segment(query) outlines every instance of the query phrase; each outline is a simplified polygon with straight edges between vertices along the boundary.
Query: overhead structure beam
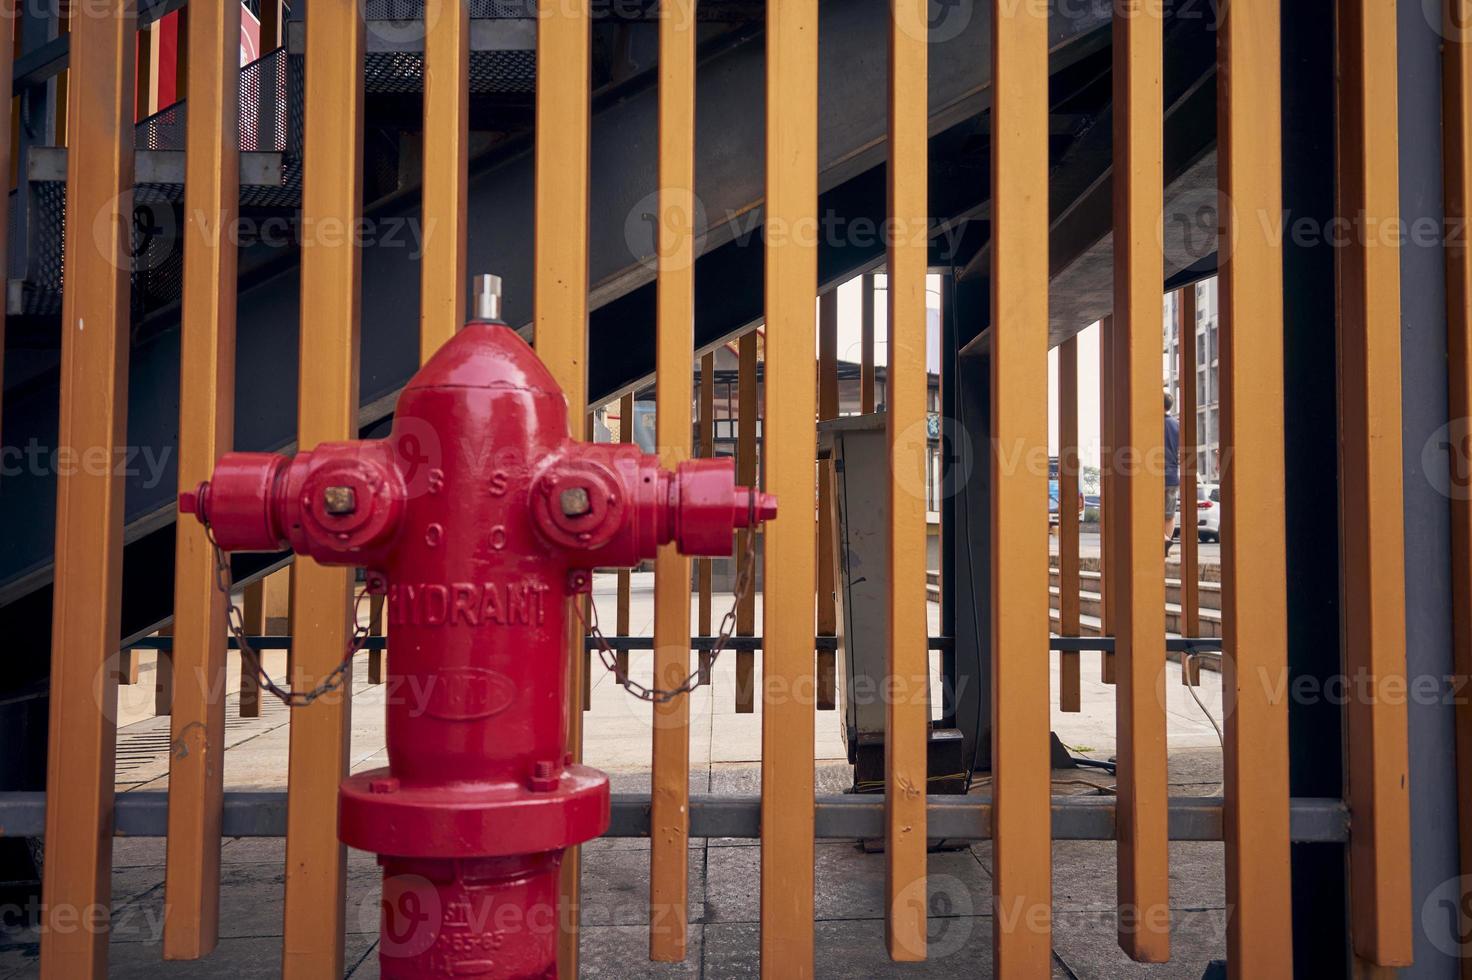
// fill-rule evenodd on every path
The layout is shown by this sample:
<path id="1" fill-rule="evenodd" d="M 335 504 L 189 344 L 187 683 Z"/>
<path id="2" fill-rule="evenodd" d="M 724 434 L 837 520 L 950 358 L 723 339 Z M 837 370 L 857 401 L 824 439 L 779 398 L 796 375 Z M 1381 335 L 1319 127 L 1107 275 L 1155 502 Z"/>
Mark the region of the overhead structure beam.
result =
<path id="1" fill-rule="evenodd" d="M 927 828 L 929 701 L 926 481 L 928 458 L 927 394 L 928 138 L 926 127 L 928 64 L 928 0 L 893 0 L 890 25 L 888 215 L 893 233 L 888 247 L 886 437 L 889 461 L 887 548 L 889 567 L 885 748 L 886 941 L 892 961 L 922 962 L 927 956 Z M 834 368 L 830 409 L 837 415 L 837 377 Z M 832 603 L 831 594 L 820 595 L 820 624 L 825 603 Z"/>
<path id="2" fill-rule="evenodd" d="M 1399 243 L 1379 232 L 1399 226 L 1399 142 L 1386 136 L 1398 132 L 1398 39 L 1396 7 L 1381 0 L 1340 0 L 1338 7 L 1338 216 L 1358 232 L 1345 248 L 1338 249 L 1341 541 L 1343 559 L 1344 663 L 1349 676 L 1369 683 L 1370 696 L 1350 698 L 1347 707 L 1350 808 L 1355 822 L 1350 851 L 1351 933 L 1356 954 L 1368 963 L 1389 967 L 1411 964 L 1414 942 L 1410 833 L 1408 716 L 1405 698 L 1383 696 L 1384 684 L 1405 690 L 1406 660 L 1401 361 L 1401 288 Z"/>
<path id="3" fill-rule="evenodd" d="M 766 379 L 762 445 L 766 461 L 766 490 L 778 497 L 782 510 L 764 529 L 764 654 L 762 674 L 762 837 L 760 865 L 760 964 L 764 976 L 803 979 L 814 975 L 814 705 L 809 694 L 814 688 L 813 628 L 816 564 L 812 509 L 817 494 L 814 460 L 816 404 L 814 387 L 817 241 L 799 231 L 818 219 L 818 0 L 768 0 L 766 36 L 766 216 L 765 233 Z"/>
<path id="4" fill-rule="evenodd" d="M 231 448 L 234 435 L 237 249 L 232 238 L 239 207 L 239 75 L 241 7 L 236 3 L 198 4 L 187 24 L 192 52 L 185 202 L 178 477 L 181 493 L 209 478 L 220 455 Z M 219 587 L 214 550 L 204 527 L 193 521 L 179 521 L 175 539 L 174 666 L 169 773 L 170 823 L 167 844 L 163 954 L 166 959 L 196 960 L 212 951 L 218 942 L 220 897 L 220 828 L 222 816 L 225 721 L 227 596 Z M 242 669 L 242 701 L 250 671 Z"/>
<path id="5" fill-rule="evenodd" d="M 282 971 L 287 980 L 340 975 L 344 969 L 346 858 L 336 830 L 338 785 L 349 768 L 351 676 L 338 690 L 292 712 L 290 737 L 286 891 Z M 365 30 L 358 4 L 318 3 L 311 6 L 306 51 L 305 166 L 302 215 L 305 228 L 355 227 L 362 201 L 363 77 Z M 358 435 L 361 252 L 347 236 L 309 236 L 302 242 L 298 445 L 305 448 Z M 350 609 L 354 586 L 352 569 L 322 566 L 303 555 L 293 564 L 291 617 L 296 636 L 289 667 L 293 691 L 310 691 L 338 666 L 351 639 Z"/>
<path id="6" fill-rule="evenodd" d="M 1047 523 L 1047 468 L 1027 464 L 1048 447 L 1048 184 L 1038 178 L 1048 167 L 1048 8 L 993 0 L 992 62 L 995 85 L 992 135 L 991 404 L 993 485 L 991 489 L 992 582 L 991 609 L 992 691 L 1005 693 L 992 702 L 993 831 L 993 972 L 1009 978 L 1051 977 L 1051 866 L 1049 725 L 1050 705 L 1048 554 L 1041 530 Z"/>
<path id="7" fill-rule="evenodd" d="M 119 642 L 123 535 L 123 483 L 120 468 L 106 465 L 58 473 L 47 778 L 46 859 L 42 898 L 47 913 L 41 932 L 41 976 L 49 980 L 107 976 L 109 929 L 79 927 L 61 917 L 110 907 L 117 693 L 115 659 Z M 133 174 L 134 13 L 130 0 L 114 0 L 97 16 L 79 18 L 70 37 L 78 56 L 69 93 L 69 114 L 77 129 L 77 152 L 68 158 L 67 225 L 96 230 L 91 246 L 66 250 L 61 338 L 61 394 L 57 445 L 80 447 L 110 461 L 126 441 Z"/>
<path id="8" fill-rule="evenodd" d="M 1233 5 L 1224 20 L 1219 51 L 1219 186 L 1225 202 L 1219 288 L 1220 400 L 1222 467 L 1222 582 L 1225 835 L 1227 901 L 1235 911 L 1227 924 L 1228 968 L 1236 978 L 1287 976 L 1292 971 L 1292 911 L 1290 875 L 1288 711 L 1286 700 L 1273 698 L 1274 679 L 1288 677 L 1288 606 L 1284 456 L 1285 377 L 1282 242 L 1264 233 L 1257 216 L 1282 213 L 1282 146 L 1278 0 L 1253 0 Z"/>
<path id="9" fill-rule="evenodd" d="M 657 292 L 656 437 L 662 466 L 673 470 L 691 457 L 695 234 L 695 0 L 665 0 L 659 21 L 658 264 Z M 688 694 L 653 704 L 652 787 L 652 822 L 661 829 L 651 842 L 650 907 L 650 958 L 657 961 L 682 962 L 687 954 L 690 703 Z M 690 674 L 690 561 L 673 542 L 660 546 L 655 559 L 654 629 L 654 678 L 656 689 L 678 689 Z"/>

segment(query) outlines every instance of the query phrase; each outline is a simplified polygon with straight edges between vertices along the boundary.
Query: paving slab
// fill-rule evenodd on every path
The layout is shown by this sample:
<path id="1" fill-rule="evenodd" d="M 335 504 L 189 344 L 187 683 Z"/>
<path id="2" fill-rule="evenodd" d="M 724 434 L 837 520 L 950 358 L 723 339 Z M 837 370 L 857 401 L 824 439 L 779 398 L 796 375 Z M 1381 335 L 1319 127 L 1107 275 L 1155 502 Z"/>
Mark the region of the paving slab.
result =
<path id="1" fill-rule="evenodd" d="M 883 918 L 885 907 L 885 855 L 865 852 L 852 842 L 824 842 L 815 845 L 815 918 L 820 921 L 861 918 Z M 707 922 L 758 922 L 760 915 L 760 852 L 758 848 L 712 847 L 707 852 Z M 990 877 L 969 850 L 929 854 L 928 907 L 937 916 L 964 917 L 983 914 L 990 905 Z"/>

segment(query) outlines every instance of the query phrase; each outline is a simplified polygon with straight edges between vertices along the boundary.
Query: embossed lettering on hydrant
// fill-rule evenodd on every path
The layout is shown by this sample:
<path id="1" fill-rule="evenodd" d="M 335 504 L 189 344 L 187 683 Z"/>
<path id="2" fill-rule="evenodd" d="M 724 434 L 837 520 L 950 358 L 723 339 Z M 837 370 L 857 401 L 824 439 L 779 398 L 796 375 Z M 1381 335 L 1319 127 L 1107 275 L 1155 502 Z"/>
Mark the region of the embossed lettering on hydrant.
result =
<path id="1" fill-rule="evenodd" d="M 390 625 L 461 626 L 539 626 L 545 623 L 548 586 L 544 583 L 528 579 L 503 583 L 448 583 L 391 584 L 388 597 Z"/>

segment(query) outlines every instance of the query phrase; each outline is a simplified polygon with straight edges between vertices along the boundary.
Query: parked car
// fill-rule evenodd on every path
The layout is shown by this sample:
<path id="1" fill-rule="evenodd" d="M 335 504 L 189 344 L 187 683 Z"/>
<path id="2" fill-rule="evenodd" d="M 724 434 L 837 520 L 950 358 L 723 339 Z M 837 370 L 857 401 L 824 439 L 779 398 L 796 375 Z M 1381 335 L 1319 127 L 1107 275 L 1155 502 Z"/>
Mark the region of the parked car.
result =
<path id="1" fill-rule="evenodd" d="M 1196 517 L 1198 540 L 1202 542 L 1220 542 L 1221 499 L 1219 483 L 1198 484 L 1197 491 Z M 1183 514 L 1175 530 L 1175 537 L 1180 537 L 1182 527 L 1186 522 Z"/>
<path id="2" fill-rule="evenodd" d="M 1220 484 L 1202 484 L 1198 485 L 1197 518 L 1198 538 L 1202 541 L 1220 541 L 1220 523 L 1222 510 Z"/>

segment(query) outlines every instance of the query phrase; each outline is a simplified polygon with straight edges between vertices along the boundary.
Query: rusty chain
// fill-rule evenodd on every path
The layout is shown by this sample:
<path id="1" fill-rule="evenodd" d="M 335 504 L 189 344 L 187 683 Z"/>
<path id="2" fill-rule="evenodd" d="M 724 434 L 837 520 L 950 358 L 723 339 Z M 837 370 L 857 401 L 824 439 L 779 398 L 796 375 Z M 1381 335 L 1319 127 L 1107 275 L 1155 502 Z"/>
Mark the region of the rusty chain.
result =
<path id="1" fill-rule="evenodd" d="M 732 605 L 721 620 L 716 642 L 710 650 L 708 663 L 692 672 L 680 686 L 670 689 L 652 688 L 632 679 L 626 669 L 620 667 L 616 652 L 599 626 L 597 610 L 590 591 L 586 600 L 591 620 L 584 614 L 582 601 L 574 602 L 576 614 L 585 632 L 595 640 L 601 661 L 617 682 L 635 697 L 643 701 L 662 704 L 689 693 L 706 683 L 701 678 L 715 663 L 734 633 L 739 606 L 751 589 L 755 578 L 756 530 L 756 491 L 749 488 L 746 546 L 737 575 Z"/>
<path id="2" fill-rule="evenodd" d="M 205 522 L 205 534 L 214 552 L 217 587 L 225 596 L 228 630 L 236 640 L 242 656 L 243 668 L 258 678 L 260 687 L 290 707 L 303 707 L 341 688 L 344 679 L 351 669 L 355 656 L 364 649 L 371 628 L 361 623 L 362 603 L 371 594 L 366 590 L 360 592 L 352 608 L 353 632 L 342 661 L 311 690 L 300 692 L 281 687 L 265 670 L 259 653 L 248 642 L 242 611 L 232 600 L 233 582 L 227 553 L 218 545 L 211 527 Z"/>
<path id="3" fill-rule="evenodd" d="M 261 687 L 290 707 L 305 706 L 340 688 L 357 654 L 364 650 L 371 629 L 361 623 L 361 604 L 371 594 L 366 590 L 359 594 L 353 606 L 353 634 L 341 662 L 313 689 L 303 692 L 282 688 L 265 670 L 258 652 L 249 643 L 241 610 L 231 599 L 233 584 L 228 555 L 217 543 L 211 527 L 205 522 L 205 534 L 214 552 L 217 587 L 226 599 L 228 629 L 237 642 L 246 667 L 258 680 Z M 681 685 L 672 689 L 652 688 L 632 679 L 619 665 L 616 652 L 599 626 L 597 610 L 590 593 L 587 602 L 589 615 L 585 616 L 581 601 L 574 603 L 576 614 L 585 632 L 595 640 L 601 660 L 619 684 L 640 700 L 653 703 L 666 703 L 701 686 L 703 669 L 694 670 Z M 740 604 L 750 592 L 754 581 L 756 558 L 756 497 L 754 490 L 748 492 L 748 516 L 745 551 L 737 574 L 732 605 L 722 618 L 716 641 L 709 652 L 708 668 L 713 666 L 733 636 Z"/>

